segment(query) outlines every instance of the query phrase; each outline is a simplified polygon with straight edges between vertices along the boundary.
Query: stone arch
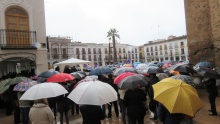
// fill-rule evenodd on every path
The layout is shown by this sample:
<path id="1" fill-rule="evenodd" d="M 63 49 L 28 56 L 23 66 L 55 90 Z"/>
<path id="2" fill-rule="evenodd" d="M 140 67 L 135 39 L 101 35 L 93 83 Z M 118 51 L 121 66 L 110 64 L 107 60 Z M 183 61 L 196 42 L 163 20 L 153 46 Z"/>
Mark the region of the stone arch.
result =
<path id="1" fill-rule="evenodd" d="M 0 18 L 4 18 L 3 19 L 0 23 L 0 27 L 4 29 L 6 28 L 5 21 L 5 13 L 8 9 L 12 7 L 16 7 L 21 8 L 26 11 L 29 17 L 29 28 L 30 30 L 34 30 L 33 27 L 34 29 L 33 22 L 33 16 L 32 7 L 24 1 L 18 2 L 17 3 L 13 1 L 8 1 L 8 0 L 4 2 L 3 1 L 1 6 L 0 4 Z"/>

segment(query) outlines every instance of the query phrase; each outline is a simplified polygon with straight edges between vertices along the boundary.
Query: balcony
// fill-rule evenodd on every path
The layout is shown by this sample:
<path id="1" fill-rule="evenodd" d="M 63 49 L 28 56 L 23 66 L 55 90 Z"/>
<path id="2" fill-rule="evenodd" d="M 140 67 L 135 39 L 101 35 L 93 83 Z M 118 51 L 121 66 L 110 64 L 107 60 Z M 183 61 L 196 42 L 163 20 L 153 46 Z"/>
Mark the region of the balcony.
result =
<path id="1" fill-rule="evenodd" d="M 63 56 L 62 54 L 62 59 L 68 59 L 68 55 L 64 54 Z"/>
<path id="2" fill-rule="evenodd" d="M 36 37 L 36 31 L 29 31 L 21 30 L 5 29 L 0 29 L 0 44 L 1 50 L 12 50 L 23 49 L 21 50 L 30 49 L 37 49 L 36 45 L 35 44 L 37 40 Z"/>
<path id="3" fill-rule="evenodd" d="M 59 57 L 59 55 L 58 54 L 54 54 L 53 57 L 53 59 L 58 59 Z"/>

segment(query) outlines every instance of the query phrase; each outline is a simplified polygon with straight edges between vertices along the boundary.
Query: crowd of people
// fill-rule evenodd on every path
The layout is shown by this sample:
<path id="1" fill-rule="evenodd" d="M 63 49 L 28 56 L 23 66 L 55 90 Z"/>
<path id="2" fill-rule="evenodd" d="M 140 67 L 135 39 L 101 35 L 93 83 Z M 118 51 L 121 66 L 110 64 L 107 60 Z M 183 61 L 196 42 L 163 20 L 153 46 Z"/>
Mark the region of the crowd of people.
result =
<path id="1" fill-rule="evenodd" d="M 162 104 L 153 99 L 154 93 L 152 86 L 160 81 L 158 77 L 154 74 L 144 75 L 149 78 L 149 82 L 147 86 L 143 87 L 140 87 L 133 89 L 120 90 L 114 82 L 115 75 L 108 74 L 108 76 L 98 75 L 98 80 L 102 81 L 103 83 L 107 83 L 113 87 L 117 93 L 118 100 L 101 106 L 93 105 L 79 105 L 75 103 L 71 100 L 67 98 L 68 94 L 63 95 L 56 97 L 44 99 L 39 99 L 34 101 L 20 100 L 19 99 L 24 92 L 15 92 L 11 90 L 15 85 L 10 86 L 9 90 L 1 95 L 1 97 L 4 101 L 5 105 L 6 115 L 11 115 L 13 110 L 14 118 L 14 124 L 18 124 L 22 122 L 24 124 L 28 124 L 30 120 L 32 124 L 50 124 L 54 122 L 57 118 L 57 113 L 59 113 L 59 119 L 60 124 L 64 123 L 69 124 L 69 117 L 68 113 L 70 109 L 72 115 L 78 115 L 81 113 L 83 121 L 83 124 L 101 124 L 101 120 L 108 118 L 112 118 L 112 106 L 114 107 L 114 111 L 117 118 L 121 118 L 123 124 L 144 124 L 144 118 L 149 109 L 153 114 L 152 121 L 156 121 L 160 120 L 164 124 L 178 124 L 182 123 L 187 124 L 192 124 L 193 117 L 188 116 L 183 114 L 173 114 L 168 111 Z M 211 108 L 210 111 L 213 116 L 217 115 L 215 103 L 216 96 L 218 95 L 218 91 L 216 85 L 215 79 L 207 77 L 202 81 L 206 87 Z M 60 83 L 69 93 L 73 90 L 75 84 L 81 80 L 75 79 L 74 80 Z M 74 67 L 70 68 L 65 68 L 64 73 L 71 73 L 77 71 Z M 64 118 L 65 116 L 65 122 Z"/>

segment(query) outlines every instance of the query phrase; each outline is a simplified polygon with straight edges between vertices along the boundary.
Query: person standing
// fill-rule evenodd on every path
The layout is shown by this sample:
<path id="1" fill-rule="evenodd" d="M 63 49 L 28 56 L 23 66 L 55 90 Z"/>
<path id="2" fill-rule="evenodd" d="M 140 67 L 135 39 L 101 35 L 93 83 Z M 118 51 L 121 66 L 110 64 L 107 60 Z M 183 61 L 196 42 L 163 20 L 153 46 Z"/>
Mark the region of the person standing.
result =
<path id="1" fill-rule="evenodd" d="M 28 124 L 29 120 L 29 113 L 31 105 L 31 101 L 29 100 L 19 100 L 19 105 L 22 117 L 22 123 L 24 124 Z M 17 96 L 18 94 L 18 99 L 22 98 L 20 97 L 25 93 L 23 92 L 18 92 Z"/>
<path id="2" fill-rule="evenodd" d="M 83 121 L 83 123 L 81 124 L 101 124 L 101 119 L 102 121 L 105 117 L 105 116 L 101 108 L 101 106 L 93 105 L 81 105 L 80 107 L 80 111 L 82 115 Z"/>
<path id="3" fill-rule="evenodd" d="M 181 120 L 182 120 L 184 115 L 182 114 L 172 114 L 160 103 L 158 103 L 158 116 L 160 121 L 164 124 L 180 124 Z"/>
<path id="4" fill-rule="evenodd" d="M 29 113 L 29 117 L 32 124 L 52 124 L 54 120 L 54 116 L 52 111 L 48 105 L 47 99 L 39 99 L 34 101 L 34 105 L 31 108 Z"/>
<path id="5" fill-rule="evenodd" d="M 63 124 L 63 116 L 65 115 L 66 124 L 69 124 L 69 120 L 68 113 L 70 105 L 69 104 L 69 99 L 67 98 L 68 94 L 64 94 L 66 95 L 60 95 L 57 99 L 57 111 L 59 111 L 60 115 L 60 124 Z M 68 89 L 67 83 L 61 83 L 62 86 L 66 89 L 68 90 L 66 91 L 70 91 Z"/>
<path id="6" fill-rule="evenodd" d="M 146 102 L 146 96 L 143 90 L 139 89 L 140 88 L 136 88 L 134 89 L 130 89 L 125 92 L 124 101 L 125 107 L 127 108 L 127 112 L 128 120 L 129 124 L 144 124 L 144 117 L 146 114 L 145 108 Z"/>
<path id="7" fill-rule="evenodd" d="M 149 105 L 149 109 L 154 113 L 154 117 L 149 119 L 156 121 L 157 119 L 157 106 L 158 102 L 153 99 L 154 95 L 153 89 L 152 85 L 155 84 L 160 81 L 158 77 L 157 78 L 156 74 L 149 74 L 150 81 L 149 82 L 147 87 L 146 85 L 146 89 L 150 100 Z"/>
<path id="8" fill-rule="evenodd" d="M 116 116 L 119 117 L 118 102 L 116 101 L 118 100 L 114 101 L 108 104 L 108 118 L 111 118 L 112 116 L 111 110 L 112 106 L 113 103 L 114 107 L 114 108 Z M 117 93 L 118 97 L 119 97 L 118 89 L 116 84 L 113 84 L 114 81 L 113 78 L 112 74 L 110 74 L 109 73 L 108 78 L 106 82 L 114 88 Z"/>
<path id="9" fill-rule="evenodd" d="M 216 106 L 215 102 L 217 95 L 218 97 L 218 92 L 216 84 L 216 79 L 207 77 L 203 77 L 205 78 L 201 81 L 205 84 L 206 91 L 208 94 L 209 104 L 210 102 L 210 107 L 211 109 L 207 111 L 212 112 L 208 115 L 213 116 L 217 116 Z"/>

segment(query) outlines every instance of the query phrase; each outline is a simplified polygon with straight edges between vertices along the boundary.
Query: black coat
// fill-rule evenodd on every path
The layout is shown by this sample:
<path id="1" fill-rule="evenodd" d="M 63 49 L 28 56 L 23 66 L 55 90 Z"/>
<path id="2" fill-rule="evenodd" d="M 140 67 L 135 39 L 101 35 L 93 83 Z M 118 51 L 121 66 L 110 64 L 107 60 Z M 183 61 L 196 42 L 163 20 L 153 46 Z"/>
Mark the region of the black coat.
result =
<path id="1" fill-rule="evenodd" d="M 146 96 L 143 90 L 139 89 L 135 89 L 137 90 L 128 90 L 125 92 L 124 101 L 125 106 L 127 109 L 127 113 L 128 117 L 135 118 L 141 118 L 145 116 L 146 113 L 145 109 L 146 111 L 144 103 L 146 102 Z"/>
<path id="2" fill-rule="evenodd" d="M 184 116 L 183 114 L 171 114 L 163 105 L 159 103 L 158 108 L 158 116 L 160 120 L 163 124 L 180 124 L 180 123 Z"/>
<path id="3" fill-rule="evenodd" d="M 83 120 L 83 124 L 101 124 L 101 119 L 102 121 L 105 117 L 103 112 L 101 108 L 101 106 L 91 105 L 81 105 L 80 107 L 80 111 L 82 115 Z"/>
<path id="4" fill-rule="evenodd" d="M 216 79 L 210 78 L 206 78 L 202 81 L 204 81 L 205 87 L 207 92 L 212 94 L 216 96 L 218 96 L 218 90 L 216 84 Z"/>
<path id="5" fill-rule="evenodd" d="M 70 106 L 69 101 L 68 97 L 67 99 L 68 94 L 64 94 L 66 95 L 62 95 L 57 98 L 57 111 L 61 112 L 68 111 Z"/>

